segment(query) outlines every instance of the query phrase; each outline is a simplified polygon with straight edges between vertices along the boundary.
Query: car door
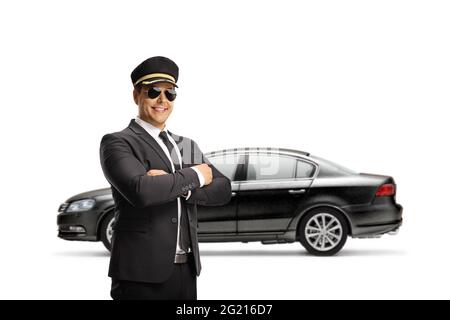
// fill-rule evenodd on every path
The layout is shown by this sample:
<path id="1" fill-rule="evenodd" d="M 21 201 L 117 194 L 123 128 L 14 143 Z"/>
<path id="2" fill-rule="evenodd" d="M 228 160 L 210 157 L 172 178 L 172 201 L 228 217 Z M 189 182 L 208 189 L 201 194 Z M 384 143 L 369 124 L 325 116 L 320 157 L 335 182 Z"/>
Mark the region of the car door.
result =
<path id="1" fill-rule="evenodd" d="M 247 154 L 245 159 L 246 165 L 245 180 L 240 182 L 239 188 L 237 192 L 238 206 L 237 212 L 238 218 L 238 234 L 241 235 L 255 233 L 282 233 L 287 229 L 288 225 L 295 214 L 296 209 L 300 203 L 307 196 L 307 192 L 312 182 L 312 176 L 316 168 L 312 163 L 303 161 L 293 156 L 274 153 L 260 153 L 256 152 Z"/>
<path id="2" fill-rule="evenodd" d="M 221 235 L 226 236 L 230 235 L 231 236 L 236 234 L 237 230 L 237 198 L 234 196 L 238 190 L 239 186 L 236 180 L 242 173 L 244 169 L 244 156 L 234 153 L 227 153 L 229 154 L 214 155 L 207 158 L 220 172 L 230 179 L 233 196 L 229 202 L 229 203 L 223 206 L 198 206 L 198 223 L 199 221 L 198 232 L 199 236 L 205 236 L 201 239 L 206 240 L 207 235 L 214 236 Z"/>

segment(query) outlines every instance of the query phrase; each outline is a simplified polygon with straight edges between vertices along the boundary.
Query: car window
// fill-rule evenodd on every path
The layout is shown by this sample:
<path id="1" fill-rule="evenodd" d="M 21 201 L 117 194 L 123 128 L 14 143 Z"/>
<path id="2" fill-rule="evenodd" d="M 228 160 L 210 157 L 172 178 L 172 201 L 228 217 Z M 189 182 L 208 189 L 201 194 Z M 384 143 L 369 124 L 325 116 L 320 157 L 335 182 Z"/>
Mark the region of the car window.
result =
<path id="1" fill-rule="evenodd" d="M 227 155 L 218 156 L 212 157 L 208 157 L 208 160 L 224 175 L 228 178 L 233 181 L 235 178 L 235 176 L 238 164 L 240 163 L 238 159 L 243 159 L 242 157 L 236 154 L 229 154 Z"/>
<path id="2" fill-rule="evenodd" d="M 314 173 L 314 165 L 310 163 L 303 161 L 297 161 L 296 176 L 298 178 L 311 178 Z"/>
<path id="3" fill-rule="evenodd" d="M 274 154 L 250 154 L 248 160 L 247 176 L 247 180 L 255 180 L 278 179 L 292 179 L 295 175 L 296 159 L 289 157 L 282 156 Z"/>
<path id="4" fill-rule="evenodd" d="M 354 171 L 343 166 L 328 160 L 321 158 L 322 157 L 313 156 L 313 158 L 317 159 L 322 162 L 326 164 L 328 168 L 325 169 L 331 174 L 338 174 L 341 172 L 342 172 L 353 175 L 358 173 Z"/>

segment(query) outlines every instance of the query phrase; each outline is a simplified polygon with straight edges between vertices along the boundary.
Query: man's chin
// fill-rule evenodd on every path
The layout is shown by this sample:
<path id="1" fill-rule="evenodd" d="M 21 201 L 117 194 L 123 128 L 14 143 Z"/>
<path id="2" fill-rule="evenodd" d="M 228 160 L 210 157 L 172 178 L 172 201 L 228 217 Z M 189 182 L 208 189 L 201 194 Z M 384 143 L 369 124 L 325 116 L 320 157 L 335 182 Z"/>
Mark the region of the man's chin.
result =
<path id="1" fill-rule="evenodd" d="M 166 122 L 167 118 L 168 117 L 154 116 L 153 119 L 153 121 L 159 124 L 164 124 Z"/>
<path id="2" fill-rule="evenodd" d="M 145 117 L 141 117 L 141 119 L 155 126 L 160 126 L 164 125 L 167 119 L 167 117 L 163 117 L 156 115 L 151 114 L 151 115 Z"/>

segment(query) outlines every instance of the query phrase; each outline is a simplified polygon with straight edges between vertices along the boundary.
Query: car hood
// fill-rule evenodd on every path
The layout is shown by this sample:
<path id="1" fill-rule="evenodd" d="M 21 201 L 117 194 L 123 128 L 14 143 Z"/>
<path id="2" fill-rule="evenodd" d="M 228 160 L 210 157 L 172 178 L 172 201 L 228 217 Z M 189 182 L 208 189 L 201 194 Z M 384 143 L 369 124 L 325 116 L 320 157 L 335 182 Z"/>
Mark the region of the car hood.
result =
<path id="1" fill-rule="evenodd" d="M 75 195 L 69 198 L 66 202 L 70 202 L 83 199 L 90 198 L 94 198 L 100 196 L 106 195 L 110 195 L 111 193 L 111 188 L 102 188 L 104 189 L 99 189 L 93 190 Z"/>

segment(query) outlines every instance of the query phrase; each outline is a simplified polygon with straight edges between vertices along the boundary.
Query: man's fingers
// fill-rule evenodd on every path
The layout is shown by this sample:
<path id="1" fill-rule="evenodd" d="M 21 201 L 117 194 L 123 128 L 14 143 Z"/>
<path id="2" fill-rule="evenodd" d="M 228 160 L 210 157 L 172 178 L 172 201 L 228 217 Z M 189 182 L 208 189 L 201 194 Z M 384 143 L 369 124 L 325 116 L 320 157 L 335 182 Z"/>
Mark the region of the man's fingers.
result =
<path id="1" fill-rule="evenodd" d="M 213 176 L 212 175 L 212 170 L 208 164 L 204 163 L 202 164 L 196 165 L 196 166 L 203 176 L 205 181 L 204 185 L 207 185 L 211 183 L 212 181 Z"/>
<path id="2" fill-rule="evenodd" d="M 152 169 L 147 172 L 147 175 L 152 176 L 156 176 L 160 175 L 169 174 L 163 170 L 156 169 Z"/>

